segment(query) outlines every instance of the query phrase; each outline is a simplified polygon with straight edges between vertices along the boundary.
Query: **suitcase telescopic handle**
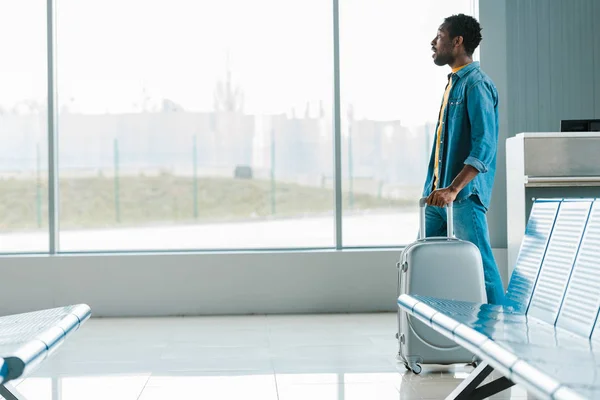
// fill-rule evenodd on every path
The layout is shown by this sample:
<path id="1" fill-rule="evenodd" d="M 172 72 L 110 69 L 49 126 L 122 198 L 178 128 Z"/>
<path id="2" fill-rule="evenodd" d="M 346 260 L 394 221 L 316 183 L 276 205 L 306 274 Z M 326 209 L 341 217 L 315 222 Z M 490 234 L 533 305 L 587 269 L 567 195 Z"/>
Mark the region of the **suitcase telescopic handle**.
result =
<path id="1" fill-rule="evenodd" d="M 422 197 L 419 202 L 420 214 L 420 219 L 419 238 L 423 240 L 426 236 L 426 226 L 425 213 L 426 203 L 427 197 Z M 450 238 L 456 237 L 454 235 L 454 222 L 453 207 L 453 203 L 449 203 L 446 207 L 447 215 L 447 236 Z"/>

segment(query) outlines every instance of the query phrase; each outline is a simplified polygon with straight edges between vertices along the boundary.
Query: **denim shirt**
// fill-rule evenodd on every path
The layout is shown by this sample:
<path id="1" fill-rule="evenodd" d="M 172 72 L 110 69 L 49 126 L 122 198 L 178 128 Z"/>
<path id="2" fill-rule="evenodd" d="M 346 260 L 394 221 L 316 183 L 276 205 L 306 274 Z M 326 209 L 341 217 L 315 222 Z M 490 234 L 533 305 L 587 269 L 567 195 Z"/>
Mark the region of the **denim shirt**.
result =
<path id="1" fill-rule="evenodd" d="M 496 167 L 496 162 L 498 138 L 498 94 L 495 86 L 491 79 L 481 70 L 479 62 L 473 62 L 452 75 L 453 83 L 443 118 L 444 122 L 440 147 L 439 157 L 440 175 L 436 188 L 444 188 L 449 186 L 465 165 L 471 165 L 479 172 L 474 179 L 465 186 L 459 193 L 455 201 L 460 201 L 474 194 L 478 196 L 484 207 L 489 208 Z M 436 141 L 434 138 L 433 145 L 423 196 L 429 196 L 432 190 L 434 176 L 435 152 Z M 438 128 L 436 124 L 436 133 Z"/>

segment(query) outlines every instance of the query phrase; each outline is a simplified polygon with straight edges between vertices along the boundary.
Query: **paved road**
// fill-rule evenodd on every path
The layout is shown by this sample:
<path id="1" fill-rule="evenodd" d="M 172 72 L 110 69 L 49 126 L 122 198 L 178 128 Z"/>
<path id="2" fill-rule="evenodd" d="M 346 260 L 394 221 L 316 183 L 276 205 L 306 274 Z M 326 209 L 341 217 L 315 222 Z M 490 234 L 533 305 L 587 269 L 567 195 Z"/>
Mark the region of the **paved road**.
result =
<path id="1" fill-rule="evenodd" d="M 288 248 L 299 247 L 325 247 L 334 245 L 334 231 L 333 216 L 296 219 L 285 219 L 265 221 L 193 225 L 180 225 L 137 228 L 103 229 L 63 231 L 60 236 L 60 251 L 100 251 L 226 249 Z M 344 246 L 377 246 L 400 245 L 409 243 L 416 238 L 418 226 L 418 213 L 399 209 L 397 212 L 350 215 L 344 217 Z M 46 232 L 32 233 L 13 233 L 0 235 L 0 252 L 25 252 L 48 251 L 48 236 Z"/>

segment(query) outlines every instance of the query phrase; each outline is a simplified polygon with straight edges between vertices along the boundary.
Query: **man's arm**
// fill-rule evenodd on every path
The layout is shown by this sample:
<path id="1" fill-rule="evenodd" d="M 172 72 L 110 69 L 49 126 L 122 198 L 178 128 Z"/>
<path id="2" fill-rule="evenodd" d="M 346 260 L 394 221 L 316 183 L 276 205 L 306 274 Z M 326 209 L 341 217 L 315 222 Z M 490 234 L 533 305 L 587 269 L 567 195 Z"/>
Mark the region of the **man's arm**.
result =
<path id="1" fill-rule="evenodd" d="M 427 204 L 440 207 L 444 206 L 454 201 L 461 190 L 480 173 L 487 173 L 488 167 L 496 154 L 498 135 L 497 123 L 494 110 L 497 100 L 491 88 L 483 82 L 477 82 L 469 91 L 467 95 L 467 109 L 471 126 L 471 150 L 462 170 L 448 187 L 433 191 L 427 199 Z"/>
<path id="2" fill-rule="evenodd" d="M 479 172 L 477 169 L 470 165 L 465 165 L 461 171 L 447 188 L 436 190 L 431 193 L 427 200 L 427 204 L 434 206 L 442 207 L 454 201 L 461 190 L 472 180 L 476 177 Z"/>

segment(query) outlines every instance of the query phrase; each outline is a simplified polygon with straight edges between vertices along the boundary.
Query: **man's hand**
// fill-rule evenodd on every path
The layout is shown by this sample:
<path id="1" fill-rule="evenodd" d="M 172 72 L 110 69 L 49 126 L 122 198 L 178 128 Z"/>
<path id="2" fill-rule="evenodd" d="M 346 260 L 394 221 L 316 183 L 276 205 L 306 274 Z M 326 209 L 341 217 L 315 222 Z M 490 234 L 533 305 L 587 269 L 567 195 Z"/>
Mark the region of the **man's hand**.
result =
<path id="1" fill-rule="evenodd" d="M 465 165 L 461 171 L 448 187 L 433 191 L 427 199 L 427 205 L 442 207 L 452 202 L 454 202 L 458 194 L 479 172 L 476 168 L 470 165 Z"/>
<path id="2" fill-rule="evenodd" d="M 443 207 L 450 203 L 454 202 L 459 192 L 452 187 L 446 187 L 448 188 L 439 189 L 432 192 L 427 199 L 427 204 L 432 206 Z"/>

